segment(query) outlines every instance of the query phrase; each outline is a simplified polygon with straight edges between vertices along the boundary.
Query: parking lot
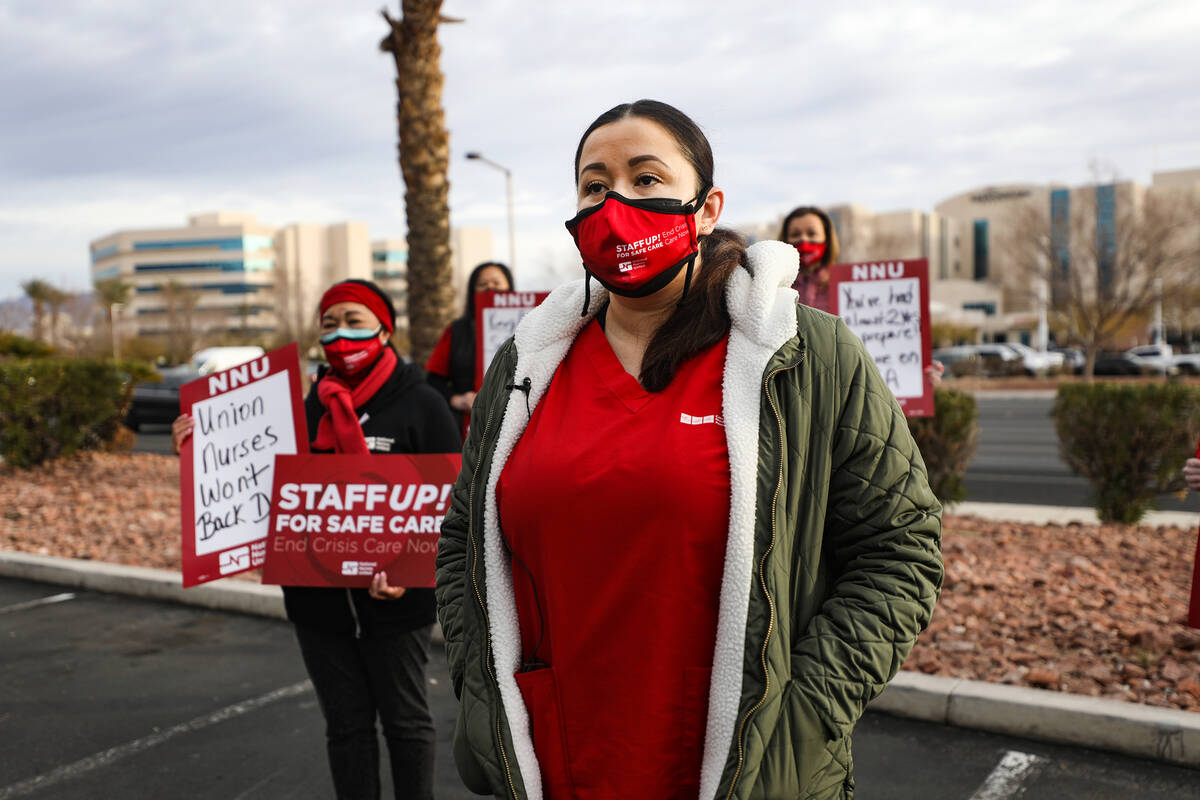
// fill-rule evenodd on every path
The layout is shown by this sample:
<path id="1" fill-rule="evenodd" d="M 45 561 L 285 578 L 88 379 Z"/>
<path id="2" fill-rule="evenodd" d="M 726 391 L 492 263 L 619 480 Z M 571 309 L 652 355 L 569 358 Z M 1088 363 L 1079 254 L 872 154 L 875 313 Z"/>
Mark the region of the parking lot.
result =
<path id="1" fill-rule="evenodd" d="M 182 797 L 193 798 L 324 798 L 333 795 L 325 764 L 321 719 L 288 623 L 13 580 L 0 579 L 0 675 L 0 798 Z M 859 798 L 907 800 L 938 798 L 1084 798 L 1100 800 L 1200 798 L 1200 773 L 1073 748 L 1059 747 L 868 713 L 854 738 Z M 471 798 L 459 784 L 448 754 L 455 709 L 440 648 L 435 648 L 429 685 L 439 739 L 438 798 Z"/>

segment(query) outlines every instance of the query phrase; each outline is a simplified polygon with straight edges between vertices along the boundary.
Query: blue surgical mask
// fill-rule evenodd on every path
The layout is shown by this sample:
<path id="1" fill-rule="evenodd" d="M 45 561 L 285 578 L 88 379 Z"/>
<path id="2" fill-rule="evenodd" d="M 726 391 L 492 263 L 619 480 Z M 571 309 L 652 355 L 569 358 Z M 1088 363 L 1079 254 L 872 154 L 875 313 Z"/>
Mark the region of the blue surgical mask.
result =
<path id="1" fill-rule="evenodd" d="M 319 341 L 323 345 L 328 345 L 340 339 L 355 341 L 363 341 L 368 340 L 379 335 L 383 329 L 382 324 L 375 329 L 353 328 L 340 328 L 320 335 Z"/>

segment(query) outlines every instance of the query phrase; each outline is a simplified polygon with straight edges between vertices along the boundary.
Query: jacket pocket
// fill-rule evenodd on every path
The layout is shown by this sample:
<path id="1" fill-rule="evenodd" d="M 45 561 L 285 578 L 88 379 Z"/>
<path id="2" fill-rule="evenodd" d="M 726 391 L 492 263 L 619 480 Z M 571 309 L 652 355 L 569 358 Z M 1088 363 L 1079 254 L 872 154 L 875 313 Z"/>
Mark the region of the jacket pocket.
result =
<path id="1" fill-rule="evenodd" d="M 531 733 L 542 777 L 544 796 L 553 800 L 567 800 L 575 795 L 569 768 L 567 743 L 559 693 L 553 668 L 547 667 L 531 671 L 515 673 L 515 678 L 522 695 L 530 721 Z"/>
<path id="2" fill-rule="evenodd" d="M 704 743 L 707 726 L 708 700 L 712 668 L 691 667 L 683 669 L 680 736 L 680 774 L 677 784 L 683 797 L 694 797 L 698 795 Z"/>

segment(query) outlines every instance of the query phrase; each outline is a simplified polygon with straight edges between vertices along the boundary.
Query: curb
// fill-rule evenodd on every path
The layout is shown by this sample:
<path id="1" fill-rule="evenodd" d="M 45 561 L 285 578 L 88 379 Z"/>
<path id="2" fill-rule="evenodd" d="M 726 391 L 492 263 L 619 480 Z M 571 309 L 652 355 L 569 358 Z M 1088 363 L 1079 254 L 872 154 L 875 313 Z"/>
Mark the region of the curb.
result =
<path id="1" fill-rule="evenodd" d="M 281 589 L 277 586 L 230 580 L 183 589 L 178 571 L 6 551 L 0 551 L 0 577 L 15 578 L 215 610 L 285 620 L 286 616 Z M 435 622 L 432 635 L 433 643 L 444 644 L 440 624 Z"/>
<path id="2" fill-rule="evenodd" d="M 869 705 L 871 710 L 925 721 L 1060 744 L 1081 746 L 1196 768 L 1200 766 L 1200 714 L 1050 691 L 901 671 L 878 698 Z M 233 581 L 183 589 L 175 571 L 0 551 L 0 577 L 9 577 L 249 615 L 286 619 L 279 587 Z M 434 642 L 444 642 L 439 626 L 434 626 Z"/>
<path id="3" fill-rule="evenodd" d="M 1080 746 L 1195 768 L 1200 766 L 1200 713 L 1073 695 L 1066 693 L 901 671 L 869 708 L 873 710 L 926 721 L 1060 744 Z"/>
<path id="4" fill-rule="evenodd" d="M 1093 525 L 1101 524 L 1094 508 L 1003 503 L 995 502 L 963 501 L 946 505 L 944 511 L 952 515 L 975 516 L 995 521 L 1026 523 L 1042 525 L 1050 524 L 1067 525 L 1074 523 Z M 1149 511 L 1138 524 L 1151 527 L 1166 526 L 1194 528 L 1200 520 L 1200 507 L 1195 511 Z"/>

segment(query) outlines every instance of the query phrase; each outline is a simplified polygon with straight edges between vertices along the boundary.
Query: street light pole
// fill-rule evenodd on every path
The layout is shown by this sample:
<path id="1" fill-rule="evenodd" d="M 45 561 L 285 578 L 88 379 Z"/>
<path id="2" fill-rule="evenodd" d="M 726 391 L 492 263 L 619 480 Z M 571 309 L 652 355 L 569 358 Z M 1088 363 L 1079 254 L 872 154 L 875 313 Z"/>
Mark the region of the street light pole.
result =
<path id="1" fill-rule="evenodd" d="M 512 179 L 512 173 L 510 169 L 487 158 L 478 152 L 469 152 L 464 155 L 469 160 L 479 161 L 503 172 L 505 176 L 508 236 L 509 242 L 509 261 L 508 266 L 510 270 L 515 269 L 515 230 Z"/>

